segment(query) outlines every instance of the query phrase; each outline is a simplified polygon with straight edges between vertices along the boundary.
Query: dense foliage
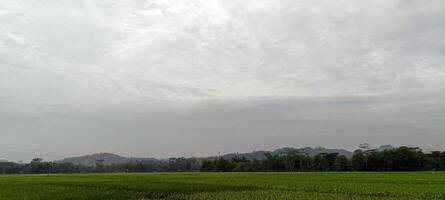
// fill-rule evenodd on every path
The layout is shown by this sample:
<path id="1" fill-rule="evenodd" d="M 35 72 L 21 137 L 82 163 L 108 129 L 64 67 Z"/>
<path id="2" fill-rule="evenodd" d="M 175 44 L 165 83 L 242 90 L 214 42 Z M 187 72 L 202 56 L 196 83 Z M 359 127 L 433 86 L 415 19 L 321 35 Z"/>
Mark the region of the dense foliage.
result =
<path id="1" fill-rule="evenodd" d="M 262 160 L 249 160 L 242 158 L 235 158 L 231 160 L 226 160 L 222 158 L 218 158 L 213 160 L 205 160 L 202 164 L 201 171 L 414 171 L 437 170 L 445 170 L 445 152 L 433 152 L 425 154 L 418 148 L 401 146 L 403 147 L 380 150 L 365 148 L 356 150 L 350 159 L 337 153 L 323 153 L 313 156 L 306 155 L 294 150 L 285 151 L 278 155 L 266 154 L 266 158 Z"/>
<path id="2" fill-rule="evenodd" d="M 35 158 L 28 164 L 4 163 L 0 163 L 0 174 L 9 174 L 32 173 L 38 174 L 47 173 L 86 173 L 119 172 L 167 172 L 190 171 L 199 171 L 201 165 L 201 161 L 195 158 L 171 158 L 167 160 L 153 161 L 138 161 L 119 164 L 114 164 L 106 165 L 100 160 L 97 161 L 95 165 L 85 165 L 69 163 L 62 163 L 44 162 L 39 158 Z"/>
<path id="3" fill-rule="evenodd" d="M 288 149 L 277 154 L 266 153 L 264 159 L 260 160 L 251 160 L 241 157 L 235 157 L 231 159 L 225 159 L 222 157 L 218 157 L 210 159 L 186 158 L 171 158 L 167 160 L 151 161 L 140 161 L 117 164 L 106 165 L 99 159 L 95 165 L 77 165 L 70 163 L 58 163 L 44 162 L 39 158 L 34 159 L 28 164 L 4 163 L 0 163 L 0 173 L 4 174 L 33 173 L 79 173 L 102 172 L 166 172 L 189 171 L 220 172 L 228 172 L 232 171 L 245 172 L 268 171 L 415 171 L 438 170 L 445 170 L 445 152 L 437 152 L 423 153 L 419 148 L 407 147 L 402 147 L 379 150 L 364 147 L 354 152 L 352 158 L 336 153 L 323 153 L 313 156 L 306 155 L 294 149 Z"/>

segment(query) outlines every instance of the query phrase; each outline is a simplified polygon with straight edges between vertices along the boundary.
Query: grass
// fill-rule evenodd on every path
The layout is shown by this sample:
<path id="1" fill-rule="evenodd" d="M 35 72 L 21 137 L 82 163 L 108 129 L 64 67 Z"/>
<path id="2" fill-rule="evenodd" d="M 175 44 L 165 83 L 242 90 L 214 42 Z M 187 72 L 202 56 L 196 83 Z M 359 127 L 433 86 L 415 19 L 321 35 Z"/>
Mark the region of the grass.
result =
<path id="1" fill-rule="evenodd" d="M 71 199 L 75 200 L 90 199 L 201 199 L 318 199 L 445 199 L 445 173 L 437 172 L 417 172 L 415 173 L 153 173 L 115 174 L 81 174 L 59 175 L 53 174 L 49 177 L 45 175 L 14 175 L 0 176 L 0 199 L 14 200 L 49 199 Z"/>

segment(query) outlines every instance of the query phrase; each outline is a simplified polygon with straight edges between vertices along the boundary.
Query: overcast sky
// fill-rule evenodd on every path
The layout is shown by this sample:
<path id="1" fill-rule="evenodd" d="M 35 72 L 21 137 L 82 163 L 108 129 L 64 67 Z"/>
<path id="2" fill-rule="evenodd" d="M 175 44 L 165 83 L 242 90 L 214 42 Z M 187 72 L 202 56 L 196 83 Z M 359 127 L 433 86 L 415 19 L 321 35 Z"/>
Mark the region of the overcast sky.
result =
<path id="1" fill-rule="evenodd" d="M 100 152 L 109 152 L 129 156 L 155 157 L 216 155 L 222 153 L 272 149 L 287 146 L 299 147 L 320 146 L 353 149 L 360 143 L 367 142 L 377 146 L 383 144 L 445 146 L 445 1 L 385 0 L 232 0 L 32 0 L 0 0 L 0 158 L 28 161 L 34 157 L 42 157 L 47 160 Z"/>

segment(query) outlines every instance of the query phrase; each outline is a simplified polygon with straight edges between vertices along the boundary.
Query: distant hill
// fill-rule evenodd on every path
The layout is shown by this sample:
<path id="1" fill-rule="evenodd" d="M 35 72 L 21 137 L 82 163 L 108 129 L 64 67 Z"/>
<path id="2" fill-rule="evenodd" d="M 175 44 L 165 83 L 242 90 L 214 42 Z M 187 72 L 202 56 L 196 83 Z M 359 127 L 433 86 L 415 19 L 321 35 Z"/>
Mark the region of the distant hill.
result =
<path id="1" fill-rule="evenodd" d="M 445 147 L 443 146 L 426 145 L 425 145 L 421 146 L 418 147 L 421 149 L 425 154 L 425 152 L 428 153 L 434 151 L 445 151 Z"/>
<path id="2" fill-rule="evenodd" d="M 9 162 L 9 161 L 4 159 L 0 159 L 0 163 L 2 163 Z"/>
<path id="3" fill-rule="evenodd" d="M 391 145 L 383 145 L 375 149 L 378 151 L 381 151 L 390 150 L 395 148 L 397 148 Z"/>
<path id="4" fill-rule="evenodd" d="M 54 162 L 59 163 L 71 163 L 76 164 L 93 165 L 99 160 L 103 161 L 104 164 L 112 164 L 127 163 L 131 161 L 136 161 L 153 160 L 157 160 L 153 158 L 135 158 L 133 157 L 129 158 L 121 156 L 116 154 L 108 153 L 98 153 L 96 154 L 89 155 L 74 157 L 67 158 L 57 161 Z"/>
<path id="5" fill-rule="evenodd" d="M 314 147 L 294 148 L 290 147 L 287 147 L 283 148 L 277 149 L 273 151 L 254 151 L 250 153 L 242 153 L 238 154 L 236 153 L 226 154 L 222 156 L 226 159 L 231 159 L 235 157 L 244 157 L 251 160 L 255 159 L 260 160 L 265 158 L 265 153 L 271 153 L 272 155 L 276 155 L 288 150 L 295 150 L 299 151 L 304 154 L 306 154 L 312 156 L 322 153 L 338 153 L 345 156 L 349 158 L 352 157 L 352 152 L 342 149 L 330 149 L 322 147 L 318 147 L 312 148 Z"/>
<path id="6" fill-rule="evenodd" d="M 285 147 L 270 151 L 255 151 L 248 153 L 232 153 L 221 156 L 226 159 L 231 159 L 237 157 L 244 157 L 247 159 L 253 160 L 255 159 L 260 160 L 265 158 L 265 153 L 271 153 L 272 155 L 276 155 L 289 150 L 296 150 L 302 153 L 307 155 L 312 156 L 322 153 L 338 153 L 347 157 L 351 159 L 353 152 L 347 150 L 341 149 L 332 149 L 321 147 L 307 147 L 301 148 Z M 104 164 L 112 164 L 127 163 L 131 161 L 160 161 L 164 159 L 147 158 L 125 157 L 116 154 L 108 153 L 98 153 L 96 154 L 67 158 L 54 162 L 59 163 L 68 163 L 90 165 L 94 165 L 98 160 L 102 160 Z M 383 145 L 375 150 L 382 151 L 388 149 L 395 148 L 390 145 Z M 215 158 L 213 157 L 209 157 L 205 158 L 198 158 L 203 159 Z"/>

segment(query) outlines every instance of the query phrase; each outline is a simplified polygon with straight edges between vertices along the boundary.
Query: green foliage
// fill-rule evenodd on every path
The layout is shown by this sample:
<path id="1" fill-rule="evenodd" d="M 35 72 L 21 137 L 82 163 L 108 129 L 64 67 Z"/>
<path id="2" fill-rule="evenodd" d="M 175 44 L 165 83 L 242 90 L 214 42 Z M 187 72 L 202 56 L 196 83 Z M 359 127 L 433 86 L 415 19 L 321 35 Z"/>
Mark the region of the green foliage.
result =
<path id="1" fill-rule="evenodd" d="M 335 171 L 350 171 L 352 168 L 351 161 L 345 156 L 341 155 L 337 157 L 334 164 L 335 166 Z"/>
<path id="2" fill-rule="evenodd" d="M 445 170 L 445 152 L 433 152 L 426 154 L 417 148 L 407 147 L 392 148 L 381 150 L 369 148 L 369 145 L 362 144 L 361 149 L 354 151 L 351 159 L 337 153 L 321 153 L 317 155 L 311 156 L 304 154 L 297 150 L 289 148 L 284 149 L 277 154 L 265 153 L 265 158 L 261 160 L 250 160 L 243 157 L 233 157 L 230 161 L 221 157 L 210 159 L 184 158 L 172 158 L 165 160 L 140 161 L 117 164 L 105 164 L 99 159 L 94 166 L 83 165 L 76 165 L 69 163 L 57 163 L 45 162 L 39 158 L 35 158 L 28 164 L 0 163 L 0 174 L 37 173 L 58 173 L 127 172 L 184 172 L 191 171 L 214 172 L 252 172 L 263 171 L 267 172 L 280 171 L 391 171 L 424 171 L 429 170 L 440 171 Z"/>
<path id="3" fill-rule="evenodd" d="M 306 155 L 292 149 L 285 150 L 279 154 L 265 153 L 265 159 L 260 161 L 241 158 L 230 160 L 226 160 L 219 158 L 216 160 L 210 160 L 204 161 L 201 171 L 230 171 L 231 168 L 234 171 L 414 171 L 437 170 L 445 170 L 445 152 L 433 152 L 429 154 L 425 154 L 418 148 L 401 146 L 403 147 L 380 150 L 372 149 L 366 144 L 362 144 L 361 149 L 354 151 L 353 155 L 351 159 L 337 153 L 323 153 L 313 156 Z"/>
<path id="4" fill-rule="evenodd" d="M 412 171 L 435 170 L 445 170 L 441 164 L 437 165 L 436 161 L 440 161 L 440 154 L 435 153 L 425 154 L 418 148 L 401 146 L 403 147 L 388 149 L 382 151 L 378 151 L 374 149 L 360 150 L 356 150 L 353 155 L 352 160 L 352 165 L 354 170 L 361 171 Z"/>

